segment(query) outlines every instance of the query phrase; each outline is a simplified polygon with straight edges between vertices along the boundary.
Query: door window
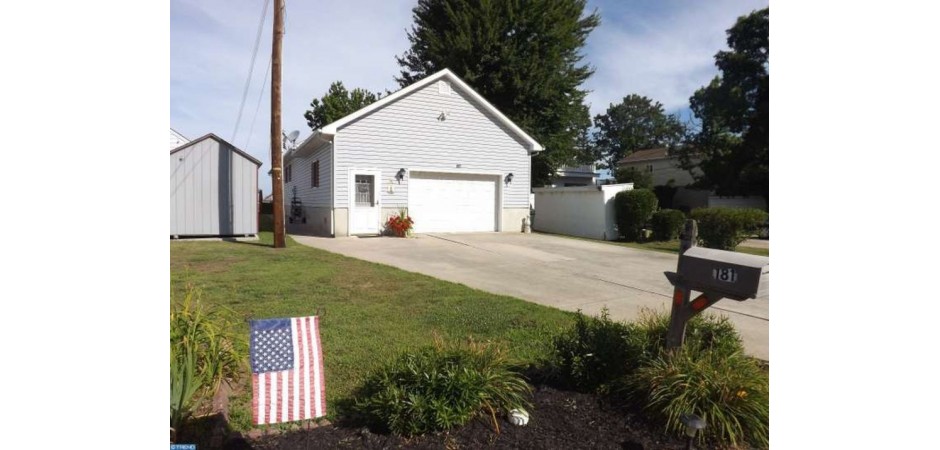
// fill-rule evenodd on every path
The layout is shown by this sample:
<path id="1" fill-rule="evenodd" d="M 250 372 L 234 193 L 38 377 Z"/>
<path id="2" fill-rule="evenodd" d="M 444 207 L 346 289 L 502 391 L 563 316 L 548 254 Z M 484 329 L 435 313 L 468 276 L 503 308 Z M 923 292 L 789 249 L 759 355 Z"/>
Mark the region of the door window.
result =
<path id="1" fill-rule="evenodd" d="M 374 206 L 374 175 L 355 175 L 355 188 L 356 186 L 355 196 L 356 206 L 361 207 L 370 207 Z"/>

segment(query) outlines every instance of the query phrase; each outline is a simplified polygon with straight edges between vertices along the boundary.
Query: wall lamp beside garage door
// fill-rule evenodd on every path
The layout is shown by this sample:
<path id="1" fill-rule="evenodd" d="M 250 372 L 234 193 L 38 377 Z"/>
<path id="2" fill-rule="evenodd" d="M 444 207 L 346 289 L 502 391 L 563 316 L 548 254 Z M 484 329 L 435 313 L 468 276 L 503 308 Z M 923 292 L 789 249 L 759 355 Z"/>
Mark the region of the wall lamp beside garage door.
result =
<path id="1" fill-rule="evenodd" d="M 511 185 L 514 175 L 513 173 L 510 173 L 505 176 L 504 181 L 506 185 Z"/>

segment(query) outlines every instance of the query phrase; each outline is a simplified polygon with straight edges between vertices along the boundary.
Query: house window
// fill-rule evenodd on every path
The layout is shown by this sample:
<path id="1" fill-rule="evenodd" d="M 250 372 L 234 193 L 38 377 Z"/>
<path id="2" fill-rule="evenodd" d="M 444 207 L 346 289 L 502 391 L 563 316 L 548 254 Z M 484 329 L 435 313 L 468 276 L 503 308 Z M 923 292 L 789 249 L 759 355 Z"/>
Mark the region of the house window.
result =
<path id="1" fill-rule="evenodd" d="M 320 178 L 319 174 L 320 166 L 318 159 L 317 161 L 313 162 L 311 166 L 311 187 L 319 187 L 320 183 Z"/>
<path id="2" fill-rule="evenodd" d="M 651 164 L 647 164 L 646 167 L 646 171 L 650 173 L 654 172 L 653 171 L 653 165 Z"/>
<path id="3" fill-rule="evenodd" d="M 288 165 L 285 172 L 285 182 L 291 182 L 292 176 L 292 165 Z"/>

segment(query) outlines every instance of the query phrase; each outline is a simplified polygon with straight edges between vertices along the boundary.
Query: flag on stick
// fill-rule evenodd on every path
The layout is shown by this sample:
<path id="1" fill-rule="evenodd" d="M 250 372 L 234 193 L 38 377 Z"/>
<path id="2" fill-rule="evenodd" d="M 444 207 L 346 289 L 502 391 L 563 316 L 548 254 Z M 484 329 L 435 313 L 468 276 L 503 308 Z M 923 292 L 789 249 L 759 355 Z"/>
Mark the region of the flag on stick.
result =
<path id="1" fill-rule="evenodd" d="M 326 415 L 325 388 L 323 370 L 323 356 L 319 333 L 319 323 L 317 315 L 309 317 L 254 320 L 250 321 L 250 354 L 252 374 L 252 419 L 255 424 L 270 424 L 317 418 Z"/>

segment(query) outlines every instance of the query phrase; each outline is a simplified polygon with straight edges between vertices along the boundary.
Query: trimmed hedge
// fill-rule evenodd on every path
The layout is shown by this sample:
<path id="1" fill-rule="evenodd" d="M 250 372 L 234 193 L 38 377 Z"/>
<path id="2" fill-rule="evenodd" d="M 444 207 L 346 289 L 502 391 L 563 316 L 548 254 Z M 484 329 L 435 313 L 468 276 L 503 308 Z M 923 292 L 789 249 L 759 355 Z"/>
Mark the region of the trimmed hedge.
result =
<path id="1" fill-rule="evenodd" d="M 618 193 L 614 199 L 616 220 L 620 234 L 630 241 L 636 241 L 640 235 L 640 231 L 648 222 L 658 206 L 658 201 L 655 195 L 651 190 L 645 189 L 632 189 L 634 190 L 625 191 Z"/>
<path id="2" fill-rule="evenodd" d="M 654 239 L 660 241 L 669 241 L 678 238 L 683 228 L 686 218 L 685 214 L 679 210 L 669 209 L 663 209 L 653 214 L 651 221 Z"/>
<path id="3" fill-rule="evenodd" d="M 768 214 L 762 210 L 751 208 L 744 208 L 740 209 L 719 207 L 703 208 L 694 209 L 691 213 L 691 218 L 698 222 L 698 243 L 705 247 L 726 250 L 732 250 L 749 236 L 758 232 L 762 226 L 768 222 Z"/>

